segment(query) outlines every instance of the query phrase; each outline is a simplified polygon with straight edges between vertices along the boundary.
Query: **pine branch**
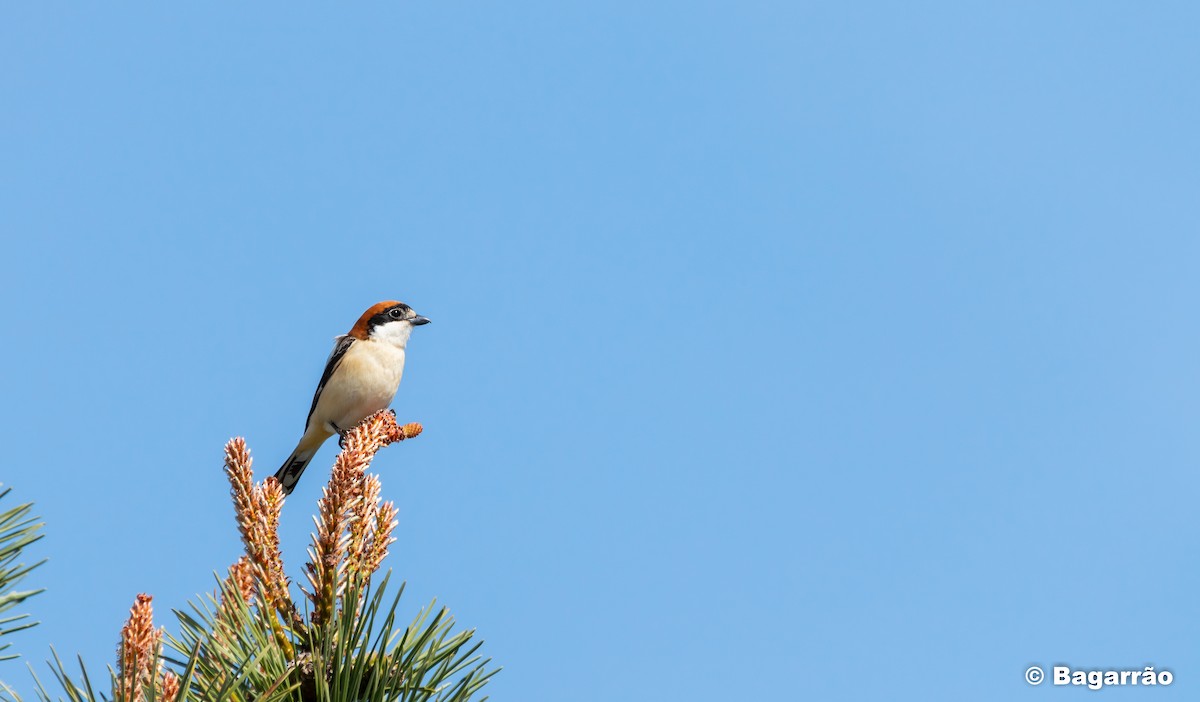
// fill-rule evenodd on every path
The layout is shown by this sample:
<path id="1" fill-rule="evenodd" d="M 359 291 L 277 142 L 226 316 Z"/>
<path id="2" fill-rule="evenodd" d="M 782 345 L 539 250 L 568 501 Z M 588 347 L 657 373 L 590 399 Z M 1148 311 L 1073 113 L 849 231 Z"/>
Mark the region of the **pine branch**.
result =
<path id="1" fill-rule="evenodd" d="M 44 591 L 43 589 L 17 590 L 17 585 L 33 570 L 44 563 L 44 559 L 31 565 L 27 565 L 19 561 L 26 547 L 42 538 L 44 524 L 36 517 L 31 516 L 33 504 L 25 503 L 4 511 L 0 515 L 0 615 L 5 613 L 22 604 L 31 597 Z M 6 639 L 12 634 L 35 626 L 38 622 L 28 620 L 29 614 L 0 616 L 0 646 L 0 661 L 17 658 L 17 654 L 4 654 L 12 642 Z M 11 492 L 11 488 L 1 488 L 0 500 Z M 8 688 L 0 681 L 0 691 Z"/>
<path id="2" fill-rule="evenodd" d="M 407 627 L 398 623 L 397 614 L 403 584 L 392 598 L 385 596 L 390 573 L 371 583 L 395 538 L 397 510 L 392 502 L 382 502 L 380 478 L 366 473 L 376 453 L 384 446 L 418 436 L 421 424 L 398 425 L 392 412 L 376 413 L 347 433 L 319 502 L 307 570 L 305 613 L 293 601 L 281 554 L 278 527 L 284 496 L 274 477 L 255 483 L 250 455 L 242 439 L 233 439 L 225 446 L 225 469 L 245 552 L 218 581 L 218 590 L 177 614 L 179 636 L 165 635 L 153 626 L 150 596 L 139 595 L 123 631 L 116 670 L 110 670 L 114 702 L 426 702 L 468 702 L 496 672 L 478 652 L 473 631 L 453 632 L 453 620 L 445 609 L 423 608 Z M 56 655 L 51 669 L 72 702 L 99 702 L 81 663 L 81 682 L 76 682 Z M 38 682 L 40 700 L 52 699 Z"/>

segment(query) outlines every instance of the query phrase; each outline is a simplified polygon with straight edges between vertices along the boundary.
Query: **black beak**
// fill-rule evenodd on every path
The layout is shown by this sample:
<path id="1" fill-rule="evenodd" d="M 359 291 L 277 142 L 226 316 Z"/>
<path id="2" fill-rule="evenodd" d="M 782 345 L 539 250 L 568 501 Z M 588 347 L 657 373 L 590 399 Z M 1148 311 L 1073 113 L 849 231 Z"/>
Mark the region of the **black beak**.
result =
<path id="1" fill-rule="evenodd" d="M 414 326 L 418 326 L 428 324 L 432 320 L 420 315 L 416 315 L 408 321 Z"/>

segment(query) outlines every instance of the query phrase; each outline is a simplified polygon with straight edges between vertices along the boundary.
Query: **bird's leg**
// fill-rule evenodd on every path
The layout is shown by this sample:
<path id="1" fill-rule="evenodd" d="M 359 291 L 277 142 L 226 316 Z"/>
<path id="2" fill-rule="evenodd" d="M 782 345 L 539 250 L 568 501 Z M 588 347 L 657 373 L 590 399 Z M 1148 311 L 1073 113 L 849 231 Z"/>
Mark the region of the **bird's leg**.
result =
<path id="1" fill-rule="evenodd" d="M 345 445 L 346 431 L 342 429 L 332 422 L 329 422 L 330 425 L 335 431 L 338 436 L 338 444 L 340 449 L 345 449 Z"/>

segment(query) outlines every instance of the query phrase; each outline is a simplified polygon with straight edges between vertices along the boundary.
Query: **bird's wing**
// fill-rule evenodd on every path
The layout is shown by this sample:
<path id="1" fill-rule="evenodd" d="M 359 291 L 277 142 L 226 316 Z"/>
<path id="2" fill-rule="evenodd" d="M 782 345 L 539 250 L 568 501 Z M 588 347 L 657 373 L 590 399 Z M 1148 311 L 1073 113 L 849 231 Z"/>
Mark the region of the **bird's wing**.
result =
<path id="1" fill-rule="evenodd" d="M 307 432 L 308 424 L 315 409 L 324 388 L 329 380 L 340 364 L 346 353 L 356 340 L 354 336 L 343 335 L 335 338 L 335 345 L 328 359 L 323 373 L 315 392 L 310 410 L 306 419 L 305 429 Z"/>

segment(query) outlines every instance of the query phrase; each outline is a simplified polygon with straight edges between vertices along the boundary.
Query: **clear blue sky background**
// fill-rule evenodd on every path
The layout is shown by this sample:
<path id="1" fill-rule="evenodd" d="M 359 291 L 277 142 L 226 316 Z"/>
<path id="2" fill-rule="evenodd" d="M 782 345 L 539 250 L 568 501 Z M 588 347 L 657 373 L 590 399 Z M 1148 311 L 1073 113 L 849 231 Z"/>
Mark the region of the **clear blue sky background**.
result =
<path id="1" fill-rule="evenodd" d="M 135 593 L 152 592 L 163 624 L 240 552 L 220 460 L 224 441 L 244 434 L 263 472 L 274 471 L 297 439 L 330 343 L 372 302 L 399 297 L 435 321 L 414 334 L 397 413 L 426 425 L 425 436 L 380 455 L 385 494 L 401 506 L 400 542 L 388 564 L 410 583 L 407 611 L 437 595 L 505 669 L 489 689 L 495 700 L 1010 699 L 1074 696 L 1022 681 L 1028 664 L 1173 669 L 1172 688 L 1109 690 L 1113 698 L 1196 699 L 1198 686 L 1200 387 L 1199 51 L 1195 3 L 403 2 L 330 9 L 275 2 L 242 7 L 26 3 L 0 11 L 0 209 L 4 480 L 47 519 L 46 564 L 29 581 L 49 589 L 30 604 L 42 626 L 18 636 L 17 648 L 40 667 L 50 644 L 103 670 Z M 310 515 L 335 447 L 327 446 L 286 508 L 284 542 L 292 574 L 300 578 Z M 0 676 L 28 691 L 27 673 L 10 661 Z"/>

